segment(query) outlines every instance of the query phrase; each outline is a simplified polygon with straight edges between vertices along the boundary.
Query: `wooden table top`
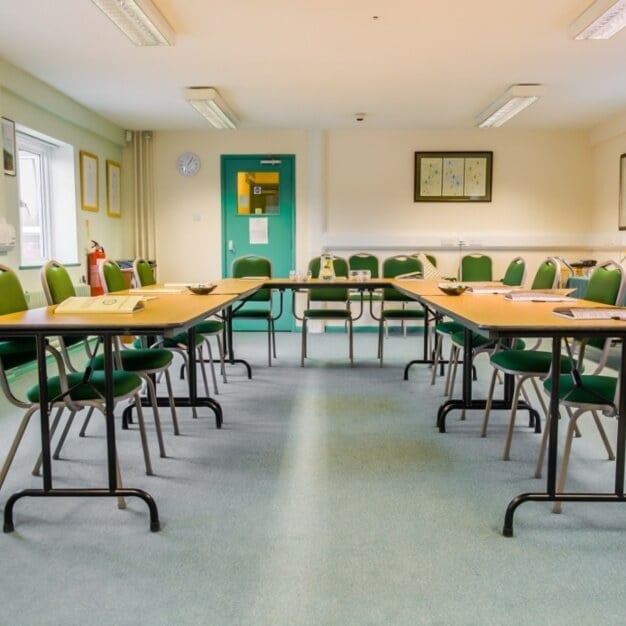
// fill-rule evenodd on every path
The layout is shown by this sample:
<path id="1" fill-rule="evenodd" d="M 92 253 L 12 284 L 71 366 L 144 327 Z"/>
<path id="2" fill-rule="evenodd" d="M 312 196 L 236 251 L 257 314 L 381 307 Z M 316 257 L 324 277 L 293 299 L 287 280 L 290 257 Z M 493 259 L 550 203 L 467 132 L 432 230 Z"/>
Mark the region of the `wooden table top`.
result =
<path id="1" fill-rule="evenodd" d="M 556 336 L 600 334 L 607 336 L 626 336 L 626 321 L 593 319 L 569 319 L 557 315 L 553 312 L 555 308 L 569 305 L 583 307 L 607 307 L 601 303 L 583 300 L 572 302 L 556 302 L 516 301 L 508 300 L 502 295 L 474 295 L 466 293 L 459 296 L 428 295 L 421 298 L 426 305 L 439 312 L 463 323 L 474 330 L 493 337 L 502 336 Z"/>

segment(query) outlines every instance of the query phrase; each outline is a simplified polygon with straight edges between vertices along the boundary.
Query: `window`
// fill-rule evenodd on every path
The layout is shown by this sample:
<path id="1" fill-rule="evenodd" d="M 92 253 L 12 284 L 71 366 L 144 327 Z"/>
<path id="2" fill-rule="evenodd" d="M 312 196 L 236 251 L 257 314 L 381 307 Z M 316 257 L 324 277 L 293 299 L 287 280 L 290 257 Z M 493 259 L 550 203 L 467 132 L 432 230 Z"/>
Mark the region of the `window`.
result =
<path id="1" fill-rule="evenodd" d="M 18 159 L 19 219 L 20 264 L 23 267 L 41 266 L 48 259 L 54 258 L 63 264 L 76 263 L 78 259 L 77 239 L 74 152 L 72 146 L 42 135 L 28 129 L 17 127 L 16 140 Z"/>

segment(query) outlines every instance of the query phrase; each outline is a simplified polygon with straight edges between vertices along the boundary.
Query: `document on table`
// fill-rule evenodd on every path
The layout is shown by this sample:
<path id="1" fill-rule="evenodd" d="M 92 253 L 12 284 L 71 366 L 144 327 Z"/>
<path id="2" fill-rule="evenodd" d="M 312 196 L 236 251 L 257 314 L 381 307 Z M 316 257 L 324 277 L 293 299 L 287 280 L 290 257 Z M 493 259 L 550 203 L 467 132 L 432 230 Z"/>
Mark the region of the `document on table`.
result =
<path id="1" fill-rule="evenodd" d="M 146 287 L 141 288 L 131 288 L 128 292 L 135 294 L 143 294 L 147 295 L 162 294 L 168 294 L 181 293 L 185 291 L 185 288 L 180 287 L 174 288 L 175 287 L 170 288 L 166 287 L 162 288 L 160 287 L 156 288 Z"/>
<path id="2" fill-rule="evenodd" d="M 511 291 L 505 294 L 504 298 L 511 301 L 522 301 L 545 302 L 563 302 L 574 301 L 577 299 L 561 294 L 544 292 L 537 290 L 531 290 L 529 291 Z"/>
<path id="3" fill-rule="evenodd" d="M 87 313 L 91 314 L 126 313 L 133 313 L 144 308 L 144 299 L 140 296 L 124 296 L 105 295 L 94 297 L 80 296 L 70 297 L 65 300 L 56 306 L 54 310 L 55 314 L 82 314 Z"/>
<path id="4" fill-rule="evenodd" d="M 626 321 L 626 307 L 558 307 L 553 310 L 554 314 L 571 319 L 610 319 Z"/>

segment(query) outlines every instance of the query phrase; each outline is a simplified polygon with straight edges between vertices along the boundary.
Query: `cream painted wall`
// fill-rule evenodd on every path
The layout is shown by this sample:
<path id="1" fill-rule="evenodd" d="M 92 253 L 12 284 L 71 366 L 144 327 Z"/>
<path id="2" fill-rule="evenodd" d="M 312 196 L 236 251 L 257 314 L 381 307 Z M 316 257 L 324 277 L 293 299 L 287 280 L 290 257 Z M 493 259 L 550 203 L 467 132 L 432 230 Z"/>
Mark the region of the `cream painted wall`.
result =
<path id="1" fill-rule="evenodd" d="M 161 281 L 204 281 L 222 277 L 221 246 L 221 201 L 220 158 L 221 154 L 294 154 L 296 158 L 296 222 L 297 234 L 296 249 L 300 253 L 307 230 L 307 205 L 305 194 L 307 175 L 307 140 L 305 131 L 277 132 L 218 131 L 208 130 L 204 132 L 155 132 L 153 136 L 153 161 L 154 165 L 158 276 Z M 176 170 L 176 158 L 185 151 L 195 152 L 201 159 L 201 171 L 194 177 L 181 177 Z"/>
<path id="2" fill-rule="evenodd" d="M 106 215 L 105 159 L 121 162 L 124 131 L 96 115 L 52 88 L 7 63 L 0 61 L 0 114 L 28 127 L 74 146 L 75 158 L 77 225 L 81 266 L 69 268 L 76 283 L 86 274 L 84 255 L 89 243 L 87 239 L 87 221 L 91 238 L 96 239 L 105 247 L 107 254 L 113 258 L 132 256 L 132 249 L 124 239 L 124 234 L 132 223 L 131 208 L 123 204 L 123 219 L 113 219 Z M 78 150 L 85 150 L 99 156 L 99 212 L 80 211 L 79 166 Z M 17 227 L 18 223 L 18 190 L 16 177 L 4 176 L 0 187 L 0 217 L 5 217 L 7 221 Z M 38 291 L 41 287 L 38 268 L 18 270 L 24 289 Z M 0 263 L 4 263 L 17 270 L 19 266 L 19 252 L 17 248 L 10 253 L 0 257 Z"/>
<path id="3" fill-rule="evenodd" d="M 155 202 L 157 217 L 157 258 L 161 280 L 205 280 L 221 276 L 221 233 L 220 154 L 294 153 L 296 157 L 297 238 L 296 245 L 298 267 L 304 268 L 309 258 L 324 248 L 346 255 L 362 248 L 374 251 L 381 256 L 426 248 L 436 253 L 446 274 L 456 273 L 459 239 L 472 249 L 484 249 L 494 256 L 496 276 L 502 274 L 510 258 L 521 253 L 528 259 L 530 277 L 547 254 L 562 254 L 573 260 L 589 257 L 588 238 L 592 222 L 589 216 L 594 187 L 588 172 L 592 171 L 592 155 L 586 131 L 439 131 L 374 131 L 355 129 L 317 133 L 295 132 L 155 132 L 154 141 Z M 489 203 L 414 203 L 413 198 L 413 167 L 415 150 L 492 150 L 494 154 L 493 202 Z M 202 160 L 201 172 L 193 178 L 181 178 L 174 169 L 177 155 L 188 150 L 198 153 Z"/>

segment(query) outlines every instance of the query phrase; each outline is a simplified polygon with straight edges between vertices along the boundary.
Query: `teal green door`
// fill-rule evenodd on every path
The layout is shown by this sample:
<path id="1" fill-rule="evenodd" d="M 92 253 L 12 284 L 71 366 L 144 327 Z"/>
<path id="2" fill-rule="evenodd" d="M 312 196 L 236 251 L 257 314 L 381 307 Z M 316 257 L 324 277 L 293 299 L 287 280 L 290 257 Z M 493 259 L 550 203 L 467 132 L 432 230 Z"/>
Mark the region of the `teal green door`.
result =
<path id="1" fill-rule="evenodd" d="M 258 155 L 221 155 L 222 213 L 222 264 L 224 277 L 230 277 L 232 262 L 237 257 L 249 255 L 263 256 L 270 259 L 274 277 L 287 277 L 290 270 L 295 268 L 294 236 L 295 232 L 295 186 L 294 175 L 295 157 L 291 155 L 277 155 L 269 157 Z M 291 304 L 291 292 L 285 292 L 283 299 L 283 313 L 276 323 L 276 330 L 292 330 L 294 326 Z M 266 330 L 266 323 L 249 320 L 237 320 L 235 330 Z M 274 313 L 279 311 L 279 294 L 274 294 Z"/>

